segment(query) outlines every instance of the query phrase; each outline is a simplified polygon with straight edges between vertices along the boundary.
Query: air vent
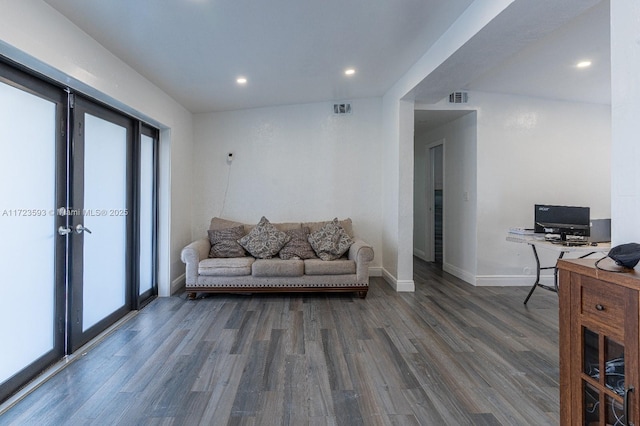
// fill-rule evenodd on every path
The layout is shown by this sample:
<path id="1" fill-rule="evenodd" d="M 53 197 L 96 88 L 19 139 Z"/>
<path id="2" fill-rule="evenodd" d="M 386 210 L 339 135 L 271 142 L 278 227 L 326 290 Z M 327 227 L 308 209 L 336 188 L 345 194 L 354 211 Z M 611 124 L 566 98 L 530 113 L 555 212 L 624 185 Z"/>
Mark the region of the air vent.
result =
<path id="1" fill-rule="evenodd" d="M 457 104 L 468 103 L 468 93 L 464 91 L 458 91 L 451 93 L 449 96 L 449 103 L 453 103 Z"/>
<path id="2" fill-rule="evenodd" d="M 334 104 L 333 107 L 334 114 L 342 115 L 343 114 L 351 114 L 352 111 L 350 103 L 341 103 L 339 104 Z"/>

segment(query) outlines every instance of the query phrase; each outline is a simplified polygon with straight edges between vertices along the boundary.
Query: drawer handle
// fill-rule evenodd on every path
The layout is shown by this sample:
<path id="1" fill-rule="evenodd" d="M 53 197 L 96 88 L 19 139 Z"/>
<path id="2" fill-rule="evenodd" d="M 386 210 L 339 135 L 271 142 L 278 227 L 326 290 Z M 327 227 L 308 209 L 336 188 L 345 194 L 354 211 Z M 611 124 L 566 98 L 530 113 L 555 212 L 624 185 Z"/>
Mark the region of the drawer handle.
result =
<path id="1" fill-rule="evenodd" d="M 629 388 L 625 390 L 624 397 L 623 405 L 624 418 L 625 425 L 632 425 L 634 424 L 630 421 L 629 398 L 629 394 L 634 391 L 634 387 L 633 386 L 629 386 Z"/>
<path id="2" fill-rule="evenodd" d="M 596 304 L 595 306 L 596 310 L 600 311 L 604 311 L 605 309 L 604 305 L 600 304 Z"/>

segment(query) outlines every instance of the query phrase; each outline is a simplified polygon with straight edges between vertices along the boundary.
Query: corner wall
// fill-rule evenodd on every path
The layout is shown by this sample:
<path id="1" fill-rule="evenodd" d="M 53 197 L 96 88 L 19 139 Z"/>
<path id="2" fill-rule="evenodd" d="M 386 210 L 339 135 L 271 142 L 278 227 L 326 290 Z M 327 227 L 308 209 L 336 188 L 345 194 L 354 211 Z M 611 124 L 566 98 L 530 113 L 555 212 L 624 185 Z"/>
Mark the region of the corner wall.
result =
<path id="1" fill-rule="evenodd" d="M 529 97 L 473 92 L 469 94 L 470 103 L 463 109 L 475 109 L 477 113 L 477 138 L 467 133 L 474 127 L 469 114 L 420 138 L 420 142 L 427 143 L 444 137 L 448 141 L 458 141 L 468 146 L 449 149 L 453 144 L 445 143 L 445 267 L 453 274 L 474 285 L 531 285 L 535 272 L 535 262 L 529 246 L 505 241 L 510 226 L 532 227 L 534 204 L 556 204 L 591 207 L 591 218 L 611 218 L 611 122 L 609 105 L 563 102 Z M 542 265 L 554 265 L 556 253 L 539 251 Z M 447 104 L 416 107 L 420 109 L 452 109 Z M 469 191 L 469 202 L 464 201 L 464 191 Z"/>
<path id="2" fill-rule="evenodd" d="M 613 164 L 612 171 L 612 245 L 634 242 L 640 243 L 640 169 L 638 165 L 640 150 L 638 118 L 640 114 L 640 43 L 640 1 L 611 1 L 611 40 L 612 94 L 612 160 Z"/>
<path id="3" fill-rule="evenodd" d="M 382 167 L 384 176 L 383 195 L 383 234 L 384 270 L 389 272 L 384 278 L 399 290 L 403 287 L 409 290 L 413 290 L 413 173 L 414 161 L 413 150 L 414 142 L 412 129 L 408 129 L 408 123 L 413 123 L 413 91 L 428 75 L 434 71 L 477 33 L 511 4 L 515 0 L 475 0 L 441 37 L 383 96 L 383 145 L 384 155 Z"/>

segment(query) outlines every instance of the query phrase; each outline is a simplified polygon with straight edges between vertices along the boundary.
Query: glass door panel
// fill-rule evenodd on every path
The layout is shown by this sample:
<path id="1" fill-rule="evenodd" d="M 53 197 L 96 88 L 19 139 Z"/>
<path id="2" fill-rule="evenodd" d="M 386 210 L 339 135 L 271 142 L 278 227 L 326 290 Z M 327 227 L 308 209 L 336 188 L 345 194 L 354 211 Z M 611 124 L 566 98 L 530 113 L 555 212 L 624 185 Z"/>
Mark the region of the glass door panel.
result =
<path id="1" fill-rule="evenodd" d="M 583 362 L 582 386 L 583 390 L 582 400 L 584 421 L 584 425 L 626 425 L 624 418 L 624 396 L 626 388 L 625 369 L 625 346 L 603 333 L 599 333 L 583 326 L 582 328 Z"/>
<path id="2" fill-rule="evenodd" d="M 84 202 L 82 218 L 85 224 L 76 223 L 91 231 L 83 231 L 83 313 L 82 330 L 85 331 L 126 304 L 126 261 L 127 229 L 127 132 L 126 128 L 89 114 L 85 114 L 84 163 Z"/>
<path id="3" fill-rule="evenodd" d="M 600 413 L 600 395 L 597 389 L 593 387 L 588 384 L 584 383 L 583 386 L 584 393 L 583 398 L 584 402 L 583 407 L 584 405 L 584 425 L 599 425 Z"/>
<path id="4" fill-rule="evenodd" d="M 133 237 L 131 217 L 132 169 L 131 152 L 133 132 L 132 120 L 83 98 L 75 97 L 72 167 L 72 193 L 69 208 L 71 235 L 71 278 L 72 288 L 69 311 L 70 323 L 69 337 L 71 350 L 74 351 L 104 330 L 131 310 L 132 283 L 131 276 L 131 241 Z"/>
<path id="5" fill-rule="evenodd" d="M 599 351 L 599 335 L 585 327 L 583 328 L 584 350 L 583 358 L 584 360 L 584 372 L 590 377 L 599 382 L 600 376 Z"/>
<path id="6" fill-rule="evenodd" d="M 622 404 L 614 399 L 606 395 L 605 400 L 605 405 L 604 409 L 605 413 L 605 425 L 622 426 L 626 426 L 627 424 L 625 418 L 624 408 Z"/>
<path id="7" fill-rule="evenodd" d="M 624 395 L 625 389 L 625 372 L 624 349 L 622 345 L 606 337 L 605 340 L 605 384 L 609 389 L 613 390 L 616 394 L 621 396 Z"/>
<path id="8" fill-rule="evenodd" d="M 142 133 L 140 141 L 140 198 L 139 213 L 140 217 L 139 254 L 140 258 L 139 265 L 139 290 L 138 295 L 142 295 L 151 291 L 154 287 L 155 274 L 154 247 L 155 223 L 156 225 L 154 202 L 155 190 L 154 192 L 155 184 L 154 151 L 155 139 Z"/>
<path id="9" fill-rule="evenodd" d="M 64 199 L 64 189 L 58 189 L 57 162 L 64 161 L 59 157 L 64 156 L 64 139 L 57 130 L 66 104 L 63 93 L 42 87 L 43 93 L 37 93 L 23 76 L 28 87 L 0 82 L 0 115 L 3 123 L 12 124 L 0 126 L 0 231 L 3 241 L 0 245 L 0 279 L 2 295 L 0 299 L 0 341 L 3 348 L 0 366 L 0 400 L 45 366 L 62 356 L 64 349 L 63 328 L 59 327 L 64 315 L 64 263 L 58 262 L 60 250 L 64 250 L 64 238 L 57 235 L 56 228 L 61 219 L 56 213 L 57 197 Z M 0 66 L 0 80 L 7 70 Z"/>

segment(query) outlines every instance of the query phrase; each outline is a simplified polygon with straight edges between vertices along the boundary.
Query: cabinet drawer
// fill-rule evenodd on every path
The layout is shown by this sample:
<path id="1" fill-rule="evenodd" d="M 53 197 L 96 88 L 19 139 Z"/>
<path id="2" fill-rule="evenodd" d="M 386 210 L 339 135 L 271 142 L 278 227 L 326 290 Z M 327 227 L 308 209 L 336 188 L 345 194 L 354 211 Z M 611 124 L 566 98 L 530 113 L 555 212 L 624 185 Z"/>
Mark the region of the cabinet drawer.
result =
<path id="1" fill-rule="evenodd" d="M 581 281 L 581 312 L 585 317 L 598 322 L 615 329 L 622 329 L 624 322 L 624 288 L 619 286 L 606 283 L 587 277 L 582 277 Z"/>

